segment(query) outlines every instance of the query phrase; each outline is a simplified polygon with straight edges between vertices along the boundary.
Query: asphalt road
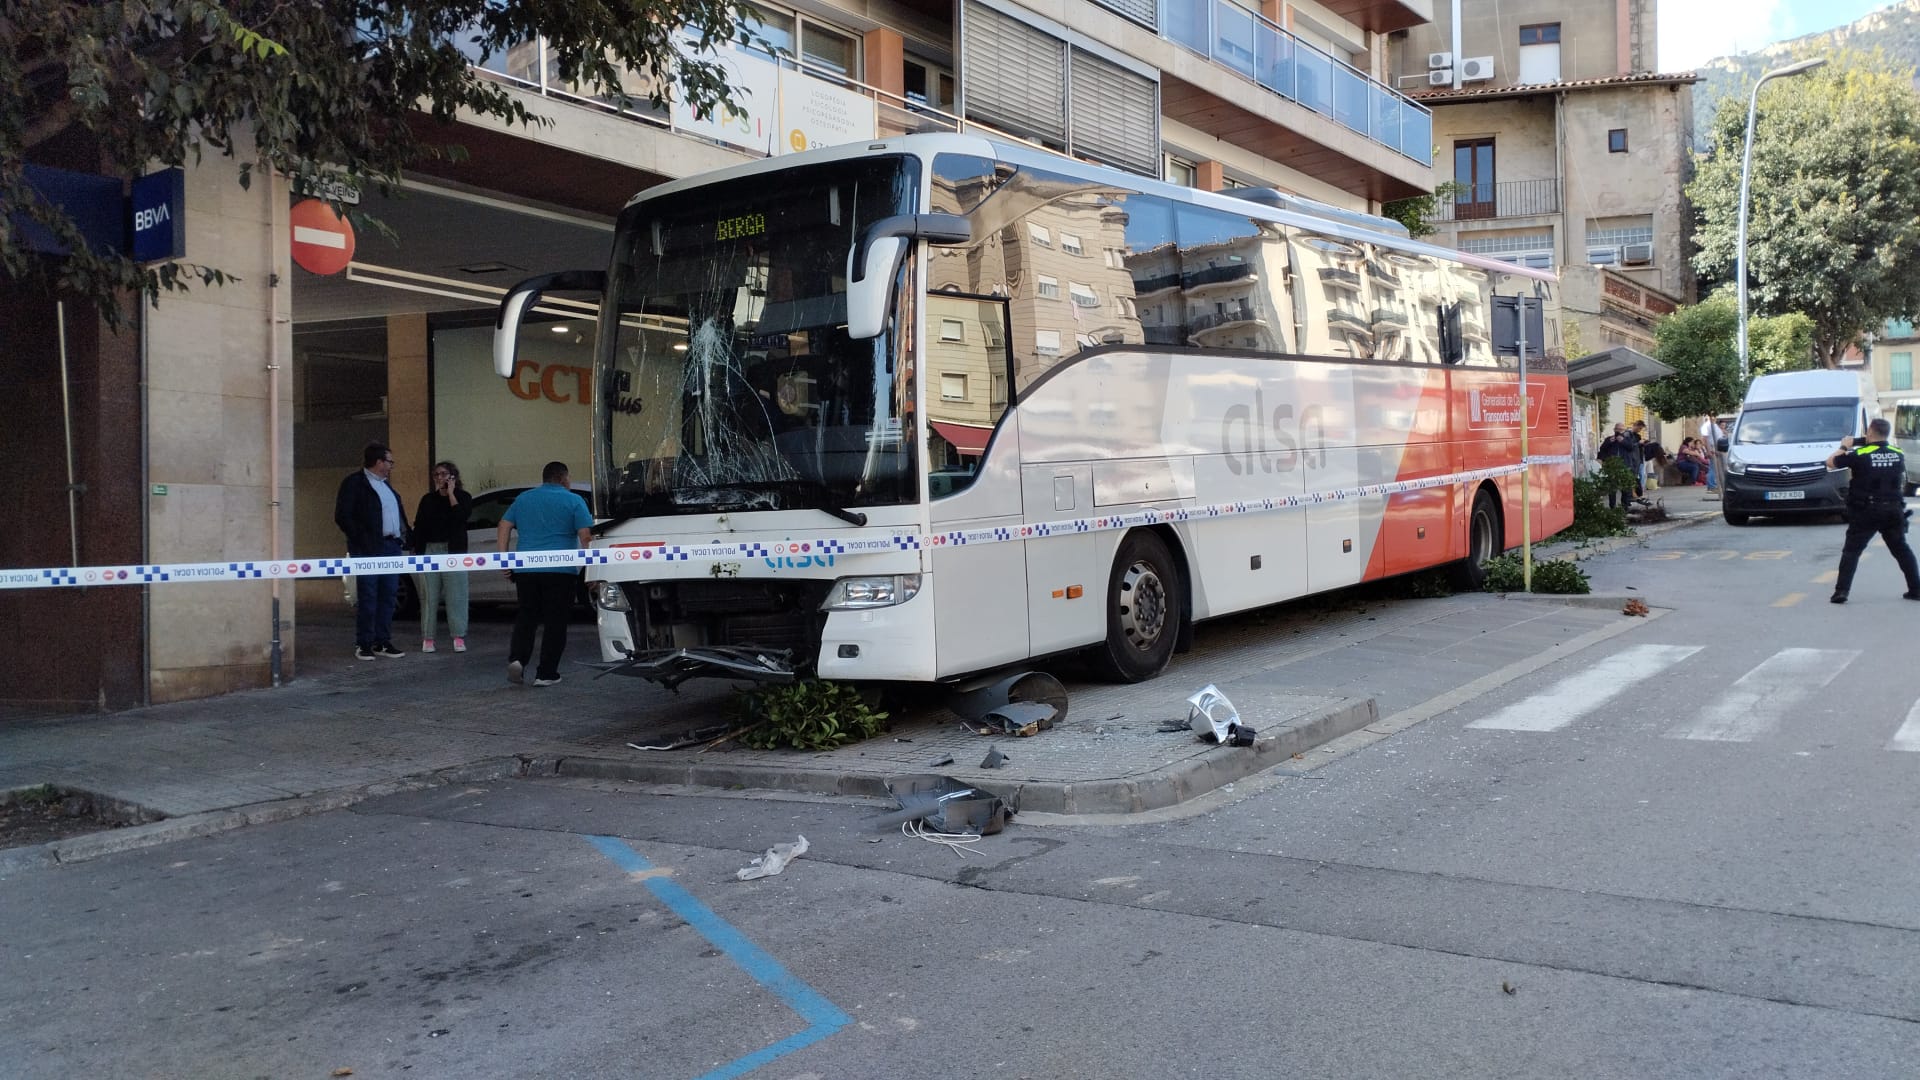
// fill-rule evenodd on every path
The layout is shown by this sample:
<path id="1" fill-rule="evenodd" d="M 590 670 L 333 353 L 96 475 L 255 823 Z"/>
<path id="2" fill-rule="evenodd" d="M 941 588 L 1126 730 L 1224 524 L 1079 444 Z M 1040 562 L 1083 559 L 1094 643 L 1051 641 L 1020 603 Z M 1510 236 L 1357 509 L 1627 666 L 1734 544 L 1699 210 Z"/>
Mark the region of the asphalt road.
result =
<path id="1" fill-rule="evenodd" d="M 0 1076 L 421 1076 L 1090 1077 L 1902 1077 L 1920 1060 L 1920 884 L 1913 822 L 1920 816 L 1920 678 L 1908 630 L 1920 618 L 1883 551 L 1867 560 L 1846 608 L 1825 603 L 1841 530 L 1831 523 L 1732 528 L 1716 520 L 1587 561 L 1597 587 L 1671 610 L 1568 657 L 1386 719 L 1381 727 L 1226 796 L 1140 823 L 1022 822 L 962 853 L 865 826 L 876 804 L 529 781 L 408 793 L 338 812 L 0 880 Z M 777 878 L 734 880 L 758 849 L 805 834 L 812 848 Z"/>

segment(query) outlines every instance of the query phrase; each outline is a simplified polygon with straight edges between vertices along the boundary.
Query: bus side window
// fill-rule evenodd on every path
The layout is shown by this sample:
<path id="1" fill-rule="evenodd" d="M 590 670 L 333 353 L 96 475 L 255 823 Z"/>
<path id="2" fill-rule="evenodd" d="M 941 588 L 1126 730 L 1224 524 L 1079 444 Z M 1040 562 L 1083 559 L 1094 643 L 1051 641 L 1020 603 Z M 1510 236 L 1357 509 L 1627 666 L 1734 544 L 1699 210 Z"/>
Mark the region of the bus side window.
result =
<path id="1" fill-rule="evenodd" d="M 1008 408 L 1010 367 L 1007 322 L 1007 301 L 932 292 L 926 299 L 927 336 L 923 351 L 926 385 L 929 496 L 939 498 L 963 490 L 972 483 L 993 432 Z"/>
<path id="2" fill-rule="evenodd" d="M 1291 306 L 1286 299 L 1286 251 L 1280 230 L 1240 214 L 1186 204 L 1175 204 L 1175 217 L 1187 344 L 1205 347 L 1285 352 L 1284 327 L 1291 322 Z"/>
<path id="3" fill-rule="evenodd" d="M 974 241 L 968 246 L 931 246 L 926 275 L 928 292 L 956 292 L 983 295 L 1006 295 L 1008 275 L 1001 231 L 993 211 L 981 209 L 1013 174 L 1009 166 L 997 166 L 987 159 L 968 155 L 944 154 L 936 156 L 930 204 L 933 211 L 966 215 L 974 220 Z"/>
<path id="4" fill-rule="evenodd" d="M 1372 319 L 1365 305 L 1362 251 L 1349 241 L 1289 228 L 1295 258 L 1299 269 L 1299 287 L 1309 295 L 1307 325 L 1298 351 L 1312 355 L 1336 357 L 1372 357 L 1375 346 Z"/>
<path id="5" fill-rule="evenodd" d="M 1143 338 L 1150 345 L 1186 345 L 1184 306 L 1180 301 L 1180 260 L 1174 236 L 1173 204 L 1159 196 L 1129 195 L 1125 202 L 1127 217 L 1124 233 L 1124 263 L 1129 275 Z"/>

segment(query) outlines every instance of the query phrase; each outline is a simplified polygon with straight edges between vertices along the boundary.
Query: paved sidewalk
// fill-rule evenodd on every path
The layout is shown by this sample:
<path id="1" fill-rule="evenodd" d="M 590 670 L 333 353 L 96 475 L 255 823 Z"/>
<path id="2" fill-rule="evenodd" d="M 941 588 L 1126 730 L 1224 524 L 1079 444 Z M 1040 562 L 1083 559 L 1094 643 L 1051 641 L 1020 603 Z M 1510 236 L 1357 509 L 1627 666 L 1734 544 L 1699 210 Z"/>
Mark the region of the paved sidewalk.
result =
<path id="1" fill-rule="evenodd" d="M 886 776 L 934 770 L 1018 796 L 1024 809 L 1065 813 L 1128 813 L 1170 806 L 1266 768 L 1534 653 L 1622 618 L 1603 608 L 1476 594 L 1429 600 L 1391 600 L 1375 586 L 1259 611 L 1201 626 L 1194 649 L 1158 679 L 1130 687 L 1096 683 L 1066 667 L 1053 668 L 1071 692 L 1066 720 L 1030 739 L 971 736 L 939 703 L 895 712 L 893 731 L 865 743 L 820 753 L 703 750 L 641 751 L 724 721 L 730 685 L 698 680 L 674 694 L 644 681 L 572 669 L 558 687 L 512 687 L 504 682 L 505 623 L 476 624 L 470 653 L 417 654 L 369 663 L 333 658 L 328 643 L 351 638 L 338 612 L 304 622 L 305 675 L 285 687 L 117 713 L 0 722 L 0 791 L 46 783 L 87 791 L 167 815 L 167 820 L 0 854 L 0 868 L 78 859 L 188 835 L 349 805 L 361 798 L 430 783 L 519 775 L 598 776 L 662 783 L 879 795 Z M 1254 748 L 1220 747 L 1159 726 L 1187 715 L 1186 697 L 1208 683 L 1219 685 L 1260 737 Z M 990 745 L 1009 758 L 998 771 L 978 768 Z M 575 656 L 583 654 L 588 627 L 575 626 Z"/>

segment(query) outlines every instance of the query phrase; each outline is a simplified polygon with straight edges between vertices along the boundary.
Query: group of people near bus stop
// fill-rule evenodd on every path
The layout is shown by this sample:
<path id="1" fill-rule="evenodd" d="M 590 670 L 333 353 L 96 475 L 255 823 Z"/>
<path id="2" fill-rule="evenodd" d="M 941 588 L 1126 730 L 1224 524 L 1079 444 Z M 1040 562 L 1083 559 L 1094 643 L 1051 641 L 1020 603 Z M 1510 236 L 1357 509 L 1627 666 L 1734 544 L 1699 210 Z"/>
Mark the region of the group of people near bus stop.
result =
<path id="1" fill-rule="evenodd" d="M 399 496 L 389 484 L 395 458 L 387 445 L 375 441 L 363 449 L 363 468 L 343 478 L 336 499 L 335 522 L 345 535 L 350 557 L 465 554 L 472 497 L 462 486 L 458 467 L 448 460 L 432 467 L 431 488 L 420 500 L 410 525 Z M 523 685 L 537 631 L 541 647 L 532 685 L 544 687 L 561 682 L 559 663 L 566 647 L 567 628 L 578 571 L 571 567 L 529 567 L 506 571 L 515 584 L 518 606 L 509 651 L 507 677 L 511 683 Z M 498 523 L 498 552 L 582 550 L 590 545 L 592 518 L 583 501 L 571 491 L 569 467 L 556 460 L 544 466 L 541 485 L 519 494 Z M 368 661 L 406 655 L 393 643 L 392 624 L 398 594 L 399 574 L 356 574 L 355 658 Z M 444 598 L 453 652 L 467 652 L 467 571 L 424 572 L 421 600 L 422 653 L 434 653 L 438 611 Z"/>
<path id="2" fill-rule="evenodd" d="M 1645 420 L 1637 420 L 1630 424 L 1616 423 L 1611 435 L 1600 444 L 1596 457 L 1602 463 L 1611 458 L 1620 460 L 1633 479 L 1632 490 L 1608 490 L 1608 506 L 1628 506 L 1636 502 L 1646 506 L 1645 490 L 1649 469 L 1662 470 L 1671 463 L 1686 485 L 1704 484 L 1709 492 L 1717 491 L 1713 452 L 1721 435 L 1718 423 L 1710 417 L 1702 426 L 1700 436 L 1685 436 L 1677 450 L 1670 454 L 1658 443 L 1647 440 Z"/>

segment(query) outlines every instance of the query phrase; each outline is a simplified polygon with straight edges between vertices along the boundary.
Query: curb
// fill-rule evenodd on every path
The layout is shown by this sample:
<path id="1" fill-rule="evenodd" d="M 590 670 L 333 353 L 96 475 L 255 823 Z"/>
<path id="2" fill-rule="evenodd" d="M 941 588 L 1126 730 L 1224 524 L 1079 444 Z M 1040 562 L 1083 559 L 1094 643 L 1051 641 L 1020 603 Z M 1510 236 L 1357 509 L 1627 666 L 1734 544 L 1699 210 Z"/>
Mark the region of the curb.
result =
<path id="1" fill-rule="evenodd" d="M 1079 782 L 1027 782 L 1004 786 L 986 782 L 981 787 L 1016 800 L 1019 810 L 1063 814 L 1132 814 L 1173 806 L 1289 760 L 1299 754 L 1375 722 L 1380 716 L 1374 698 L 1345 698 L 1320 711 L 1258 740 L 1253 747 L 1203 755 L 1131 777 Z M 797 768 L 560 756 L 527 760 L 525 775 L 608 779 L 714 788 L 747 788 L 831 795 L 887 797 L 883 776 Z"/>
<path id="2" fill-rule="evenodd" d="M 1670 518 L 1666 521 L 1634 526 L 1635 532 L 1625 536 L 1606 537 L 1586 542 L 1569 542 L 1564 546 L 1550 543 L 1536 548 L 1536 559 L 1554 559 L 1563 558 L 1579 561 L 1605 554 L 1653 536 L 1717 519 L 1719 514 L 1711 512 L 1699 512 Z"/>
<path id="3" fill-rule="evenodd" d="M 452 783 L 495 780 L 524 774 L 525 762 L 520 758 L 495 758 L 356 787 L 226 809 L 194 813 L 138 825 L 100 831 L 30 846 L 0 850 L 0 880 L 22 870 L 90 860 L 95 858 L 228 831 L 251 825 L 267 824 L 342 809 L 368 799 Z"/>

